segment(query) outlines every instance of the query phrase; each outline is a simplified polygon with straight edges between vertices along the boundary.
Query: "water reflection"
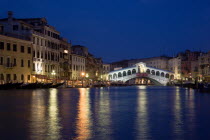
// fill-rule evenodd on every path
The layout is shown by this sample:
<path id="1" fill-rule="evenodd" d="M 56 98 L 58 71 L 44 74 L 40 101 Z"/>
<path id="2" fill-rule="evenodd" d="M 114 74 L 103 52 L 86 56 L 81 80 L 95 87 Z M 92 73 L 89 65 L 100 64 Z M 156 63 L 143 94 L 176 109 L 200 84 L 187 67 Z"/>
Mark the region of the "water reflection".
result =
<path id="1" fill-rule="evenodd" d="M 46 112 L 46 101 L 44 99 L 43 94 L 44 94 L 42 90 L 34 90 L 32 94 L 31 109 L 31 116 L 30 121 L 31 119 L 30 127 L 31 139 L 43 139 L 45 134 L 46 134 Z"/>
<path id="2" fill-rule="evenodd" d="M 111 123 L 112 125 L 111 119 L 110 102 L 110 98 L 109 94 L 107 94 L 103 88 L 100 89 L 99 102 L 97 112 L 98 112 L 97 119 L 96 117 L 98 124 L 98 135 L 102 136 L 102 135 L 105 137 L 100 137 L 100 139 L 111 139 L 111 130 L 110 132 L 111 128 Z"/>
<path id="3" fill-rule="evenodd" d="M 89 97 L 89 90 L 91 89 L 80 88 L 79 91 L 79 95 L 78 112 L 78 116 L 76 122 L 76 131 L 77 135 L 76 139 L 80 140 L 81 139 L 88 139 L 90 138 L 92 134 L 91 133 L 91 129 L 90 131 L 92 123 L 91 116 L 90 108 Z"/>
<path id="4" fill-rule="evenodd" d="M 137 126 L 138 134 L 138 139 L 147 139 L 151 136 L 149 136 L 148 119 L 148 110 L 147 103 L 148 99 L 147 98 L 147 94 L 145 90 L 139 90 L 138 97 L 138 101 L 137 99 L 138 104 L 137 109 L 137 124 L 136 122 Z M 137 88 L 142 89 L 146 89 L 146 87 L 144 86 L 140 86 Z"/>
<path id="5" fill-rule="evenodd" d="M 183 127 L 182 116 L 183 118 L 182 114 L 183 115 L 181 111 L 182 111 L 182 103 L 181 105 L 182 101 L 181 98 L 180 89 L 178 86 L 176 89 L 174 104 L 174 110 L 173 108 L 174 114 L 174 123 L 173 128 L 174 126 L 174 132 L 177 137 L 179 137 L 183 135 Z"/>
<path id="6" fill-rule="evenodd" d="M 58 102 L 57 93 L 57 89 L 50 89 L 49 99 L 48 114 L 49 115 L 48 120 L 48 135 L 47 139 L 54 140 L 54 139 L 57 140 L 60 138 L 60 127 L 59 123 L 58 110 Z"/>

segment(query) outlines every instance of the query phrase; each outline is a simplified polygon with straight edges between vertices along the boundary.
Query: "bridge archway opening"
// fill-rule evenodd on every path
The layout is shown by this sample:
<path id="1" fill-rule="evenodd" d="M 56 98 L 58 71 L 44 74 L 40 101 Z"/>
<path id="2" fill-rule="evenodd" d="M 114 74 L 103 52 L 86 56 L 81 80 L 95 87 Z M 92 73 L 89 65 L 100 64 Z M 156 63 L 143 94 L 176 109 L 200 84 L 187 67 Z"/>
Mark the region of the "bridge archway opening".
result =
<path id="1" fill-rule="evenodd" d="M 125 70 L 124 72 L 123 70 L 123 76 L 126 76 L 127 75 Z"/>
<path id="2" fill-rule="evenodd" d="M 118 74 L 118 77 L 122 77 L 122 73 L 120 71 Z"/>
<path id="3" fill-rule="evenodd" d="M 165 76 L 167 78 L 169 78 L 169 74 L 167 72 Z"/>
<path id="4" fill-rule="evenodd" d="M 112 75 L 109 75 L 109 80 L 112 80 Z"/>
<path id="5" fill-rule="evenodd" d="M 158 71 L 156 71 L 156 76 L 160 76 L 160 72 Z"/>
<path id="6" fill-rule="evenodd" d="M 155 71 L 153 70 L 151 71 L 152 75 L 155 75 Z"/>
<path id="7" fill-rule="evenodd" d="M 117 74 L 116 73 L 113 75 L 113 79 L 116 79 L 117 78 Z"/>
<path id="8" fill-rule="evenodd" d="M 150 69 L 148 69 L 147 68 L 146 73 L 150 74 Z"/>
<path id="9" fill-rule="evenodd" d="M 132 72 L 132 74 L 135 74 L 136 73 L 136 69 L 133 69 Z"/>
<path id="10" fill-rule="evenodd" d="M 125 82 L 126 84 L 139 85 L 154 85 L 154 84 L 149 78 L 145 77 L 140 77 L 142 78 L 138 77 L 137 77 L 130 79 Z"/>
<path id="11" fill-rule="evenodd" d="M 128 70 L 127 75 L 131 75 L 131 70 Z"/>
<path id="12" fill-rule="evenodd" d="M 161 73 L 161 77 L 164 77 L 164 73 L 162 71 Z"/>

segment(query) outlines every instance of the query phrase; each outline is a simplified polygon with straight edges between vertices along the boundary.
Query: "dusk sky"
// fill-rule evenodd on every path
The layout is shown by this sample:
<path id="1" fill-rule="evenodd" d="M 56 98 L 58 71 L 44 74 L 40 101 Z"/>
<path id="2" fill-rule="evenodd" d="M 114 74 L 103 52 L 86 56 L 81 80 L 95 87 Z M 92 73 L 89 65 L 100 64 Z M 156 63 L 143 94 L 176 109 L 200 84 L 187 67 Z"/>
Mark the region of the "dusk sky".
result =
<path id="1" fill-rule="evenodd" d="M 0 18 L 3 18 L 7 17 L 7 11 L 13 11 L 16 18 L 46 17 L 49 24 L 54 26 L 57 30 L 61 32 L 61 36 L 71 40 L 73 45 L 83 45 L 87 47 L 91 53 L 98 57 L 102 57 L 105 62 L 111 62 L 124 59 L 138 58 L 142 58 L 162 55 L 164 54 L 172 56 L 178 52 L 188 49 L 198 51 L 206 51 L 210 50 L 210 0 L 204 0 L 197 1 L 189 0 L 64 0 L 5 0 L 1 2 Z"/>

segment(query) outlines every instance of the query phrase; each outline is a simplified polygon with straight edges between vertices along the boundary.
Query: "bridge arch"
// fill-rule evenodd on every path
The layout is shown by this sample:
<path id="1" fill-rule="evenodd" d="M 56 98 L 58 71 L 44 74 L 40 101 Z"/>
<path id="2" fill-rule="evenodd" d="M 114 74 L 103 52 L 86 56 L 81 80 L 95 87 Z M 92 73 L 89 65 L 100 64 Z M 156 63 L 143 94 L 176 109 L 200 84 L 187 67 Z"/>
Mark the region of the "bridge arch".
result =
<path id="1" fill-rule="evenodd" d="M 161 73 L 161 77 L 164 77 L 164 73 L 162 71 Z"/>
<path id="2" fill-rule="evenodd" d="M 131 75 L 131 70 L 128 70 L 127 75 Z"/>
<path id="3" fill-rule="evenodd" d="M 118 74 L 118 77 L 122 77 L 122 73 L 120 71 Z"/>
<path id="4" fill-rule="evenodd" d="M 160 76 L 160 72 L 158 71 L 156 71 L 156 76 Z"/>
<path id="5" fill-rule="evenodd" d="M 114 72 L 113 79 L 116 79 L 117 78 L 117 74 L 115 73 Z"/>
<path id="6" fill-rule="evenodd" d="M 112 80 L 112 75 L 109 75 L 109 80 Z"/>
<path id="7" fill-rule="evenodd" d="M 148 69 L 147 68 L 146 73 L 150 74 L 150 69 Z"/>
<path id="8" fill-rule="evenodd" d="M 169 78 L 169 74 L 167 72 L 165 75 L 166 78 Z"/>
<path id="9" fill-rule="evenodd" d="M 155 71 L 153 70 L 151 71 L 152 75 L 155 75 Z"/>
<path id="10" fill-rule="evenodd" d="M 133 69 L 132 72 L 132 74 L 135 74 L 136 73 L 136 69 Z"/>
<path id="11" fill-rule="evenodd" d="M 123 70 L 123 76 L 126 76 L 127 75 L 125 70 L 124 72 Z"/>

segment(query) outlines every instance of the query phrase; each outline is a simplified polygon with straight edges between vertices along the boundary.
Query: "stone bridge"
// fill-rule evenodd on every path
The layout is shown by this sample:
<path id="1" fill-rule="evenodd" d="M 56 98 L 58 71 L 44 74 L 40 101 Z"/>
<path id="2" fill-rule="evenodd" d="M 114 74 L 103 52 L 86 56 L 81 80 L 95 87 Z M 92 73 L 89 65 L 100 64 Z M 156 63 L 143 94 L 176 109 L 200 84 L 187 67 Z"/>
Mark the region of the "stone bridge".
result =
<path id="1" fill-rule="evenodd" d="M 125 83 L 127 81 L 136 78 L 146 78 L 153 82 L 156 85 L 165 85 L 172 79 L 174 79 L 174 73 L 169 71 L 164 70 L 151 67 L 146 66 L 146 64 L 142 62 L 135 64 L 134 66 L 121 69 L 109 72 L 109 79 L 111 82 L 115 82 L 120 81 Z"/>

